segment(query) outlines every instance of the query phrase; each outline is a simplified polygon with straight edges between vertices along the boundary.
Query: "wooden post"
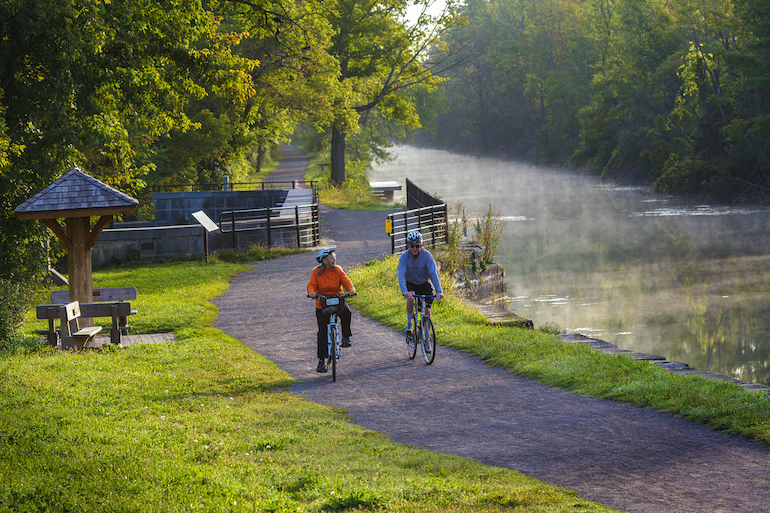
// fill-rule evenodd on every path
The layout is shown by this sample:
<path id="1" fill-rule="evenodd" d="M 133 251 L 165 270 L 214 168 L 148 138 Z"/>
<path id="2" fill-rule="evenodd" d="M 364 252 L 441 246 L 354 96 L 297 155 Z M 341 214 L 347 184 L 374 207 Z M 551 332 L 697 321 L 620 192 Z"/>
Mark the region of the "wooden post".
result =
<path id="1" fill-rule="evenodd" d="M 90 234 L 90 218 L 85 217 L 67 218 L 67 233 L 72 246 L 68 254 L 69 286 L 69 302 L 77 301 L 81 303 L 90 303 L 92 299 L 93 288 L 92 279 L 92 268 L 91 249 L 87 244 Z M 93 319 L 84 319 L 88 326 L 93 326 Z"/>

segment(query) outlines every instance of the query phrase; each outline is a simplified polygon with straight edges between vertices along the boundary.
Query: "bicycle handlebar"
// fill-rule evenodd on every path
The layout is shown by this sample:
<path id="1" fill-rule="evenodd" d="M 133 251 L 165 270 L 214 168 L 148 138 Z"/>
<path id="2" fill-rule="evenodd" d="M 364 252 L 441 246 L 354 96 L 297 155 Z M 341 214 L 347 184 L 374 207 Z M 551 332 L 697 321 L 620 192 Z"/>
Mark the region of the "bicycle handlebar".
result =
<path id="1" fill-rule="evenodd" d="M 356 295 L 355 291 L 351 291 L 353 292 L 347 292 L 341 295 L 333 296 L 339 298 L 344 299 L 355 296 Z M 306 296 L 311 299 L 329 299 L 328 297 L 320 294 L 313 295 L 309 294 Z"/>

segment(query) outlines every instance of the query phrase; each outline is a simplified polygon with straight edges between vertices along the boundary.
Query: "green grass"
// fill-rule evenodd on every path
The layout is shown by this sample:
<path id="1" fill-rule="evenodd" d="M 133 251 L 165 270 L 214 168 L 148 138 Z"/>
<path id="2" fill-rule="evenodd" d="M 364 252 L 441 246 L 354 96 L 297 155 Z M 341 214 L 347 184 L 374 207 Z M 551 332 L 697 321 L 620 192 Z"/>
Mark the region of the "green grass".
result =
<path id="1" fill-rule="evenodd" d="M 609 511 L 570 492 L 507 470 L 485 466 L 464 458 L 434 453 L 390 442 L 386 436 L 350 424 L 342 411 L 312 403 L 285 391 L 292 378 L 246 346 L 211 327 L 217 312 L 210 300 L 227 289 L 230 278 L 249 267 L 219 261 L 207 264 L 199 261 L 158 264 L 136 264 L 95 271 L 95 286 L 137 286 L 139 314 L 131 322 L 139 333 L 174 331 L 177 342 L 80 352 L 60 352 L 29 340 L 2 343 L 0 358 L 0 511 L 164 512 L 193 511 L 367 511 L 568 512 Z M 23 328 L 28 333 L 43 325 L 30 314 Z"/>
<path id="2" fill-rule="evenodd" d="M 392 210 L 397 207 L 385 203 L 373 194 L 369 182 L 367 173 L 362 170 L 358 170 L 351 166 L 346 169 L 346 179 L 344 183 L 339 185 L 332 185 L 328 166 L 324 172 L 317 163 L 318 160 L 328 160 L 324 158 L 315 157 L 311 163 L 308 171 L 305 175 L 305 180 L 316 180 L 319 184 L 319 202 L 332 208 L 356 211 L 387 210 Z"/>
<path id="3" fill-rule="evenodd" d="M 438 342 L 476 355 L 491 364 L 505 368 L 514 373 L 537 379 L 544 383 L 588 396 L 600 397 L 654 408 L 673 413 L 726 432 L 759 440 L 770 445 L 770 396 L 765 393 L 749 391 L 733 383 L 718 381 L 699 376 L 686 376 L 675 374 L 644 361 L 638 361 L 626 356 L 609 355 L 581 345 L 563 342 L 550 333 L 491 324 L 474 309 L 457 298 L 451 296 L 433 307 Z M 358 291 L 356 306 L 362 313 L 396 329 L 402 329 L 405 317 L 405 303 L 397 288 L 396 273 L 397 257 L 389 257 L 348 272 Z"/>

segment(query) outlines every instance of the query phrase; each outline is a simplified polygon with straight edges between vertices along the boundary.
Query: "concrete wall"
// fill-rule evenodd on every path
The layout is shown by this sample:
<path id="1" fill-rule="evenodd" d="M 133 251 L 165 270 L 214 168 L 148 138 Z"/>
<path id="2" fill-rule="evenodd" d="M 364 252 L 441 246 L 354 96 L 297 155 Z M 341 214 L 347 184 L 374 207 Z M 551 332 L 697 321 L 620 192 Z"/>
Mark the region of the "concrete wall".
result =
<path id="1" fill-rule="evenodd" d="M 281 203 L 287 195 L 287 190 L 252 190 L 248 191 L 215 191 L 153 193 L 156 226 L 167 226 L 198 223 L 190 215 L 194 212 L 203 210 L 209 218 L 216 223 L 221 212 L 229 210 L 241 210 L 273 207 Z"/>
<path id="2" fill-rule="evenodd" d="M 129 251 L 135 250 L 139 252 L 141 261 L 170 260 L 177 256 L 192 254 L 204 255 L 204 238 L 205 230 L 200 224 L 188 225 L 107 229 L 102 232 L 92 252 L 92 265 L 96 267 L 110 262 L 117 258 L 123 261 L 127 259 Z M 255 244 L 267 246 L 267 234 L 265 229 L 236 232 L 236 245 L 238 249 L 244 250 Z M 294 227 L 282 229 L 274 227 L 271 236 L 271 246 L 296 247 L 296 231 Z M 209 234 L 209 252 L 233 247 L 233 233 L 222 233 L 217 231 Z"/>
<path id="3" fill-rule="evenodd" d="M 199 224 L 183 226 L 142 227 L 111 229 L 106 229 L 101 233 L 96 245 L 92 251 L 92 265 L 96 267 L 112 261 L 114 256 L 123 260 L 127 258 L 129 251 L 135 250 L 139 252 L 141 261 L 151 261 L 157 259 L 164 259 L 169 260 L 178 255 L 193 254 L 203 254 L 203 238 L 204 228 Z"/>

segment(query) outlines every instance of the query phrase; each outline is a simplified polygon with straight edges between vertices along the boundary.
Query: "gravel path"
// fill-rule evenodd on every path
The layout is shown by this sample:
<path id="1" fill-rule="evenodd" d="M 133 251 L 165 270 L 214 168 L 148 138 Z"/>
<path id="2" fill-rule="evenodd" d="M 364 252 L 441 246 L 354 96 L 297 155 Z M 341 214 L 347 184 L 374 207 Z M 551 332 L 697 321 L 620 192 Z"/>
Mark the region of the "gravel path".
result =
<path id="1" fill-rule="evenodd" d="M 471 458 L 490 465 L 514 469 L 541 480 L 574 490 L 584 497 L 628 512 L 770 512 L 770 449 L 750 440 L 726 435 L 669 414 L 610 401 L 579 396 L 489 366 L 472 356 L 439 345 L 435 363 L 427 367 L 420 359 L 408 360 L 402 333 L 354 313 L 352 347 L 344 350 L 338 369 L 338 382 L 332 383 L 330 375 L 315 373 L 315 324 L 312 301 L 305 298 L 305 287 L 315 261 L 310 253 L 257 263 L 253 269 L 236 277 L 228 291 L 214 301 L 221 310 L 215 326 L 272 360 L 299 381 L 292 390 L 312 401 L 346 410 L 354 423 L 390 436 L 393 441 Z M 387 212 L 346 212 L 321 207 L 322 236 L 338 248 L 338 263 L 345 269 L 390 252 L 383 227 Z M 293 149 L 287 148 L 286 160 L 293 161 Z"/>

